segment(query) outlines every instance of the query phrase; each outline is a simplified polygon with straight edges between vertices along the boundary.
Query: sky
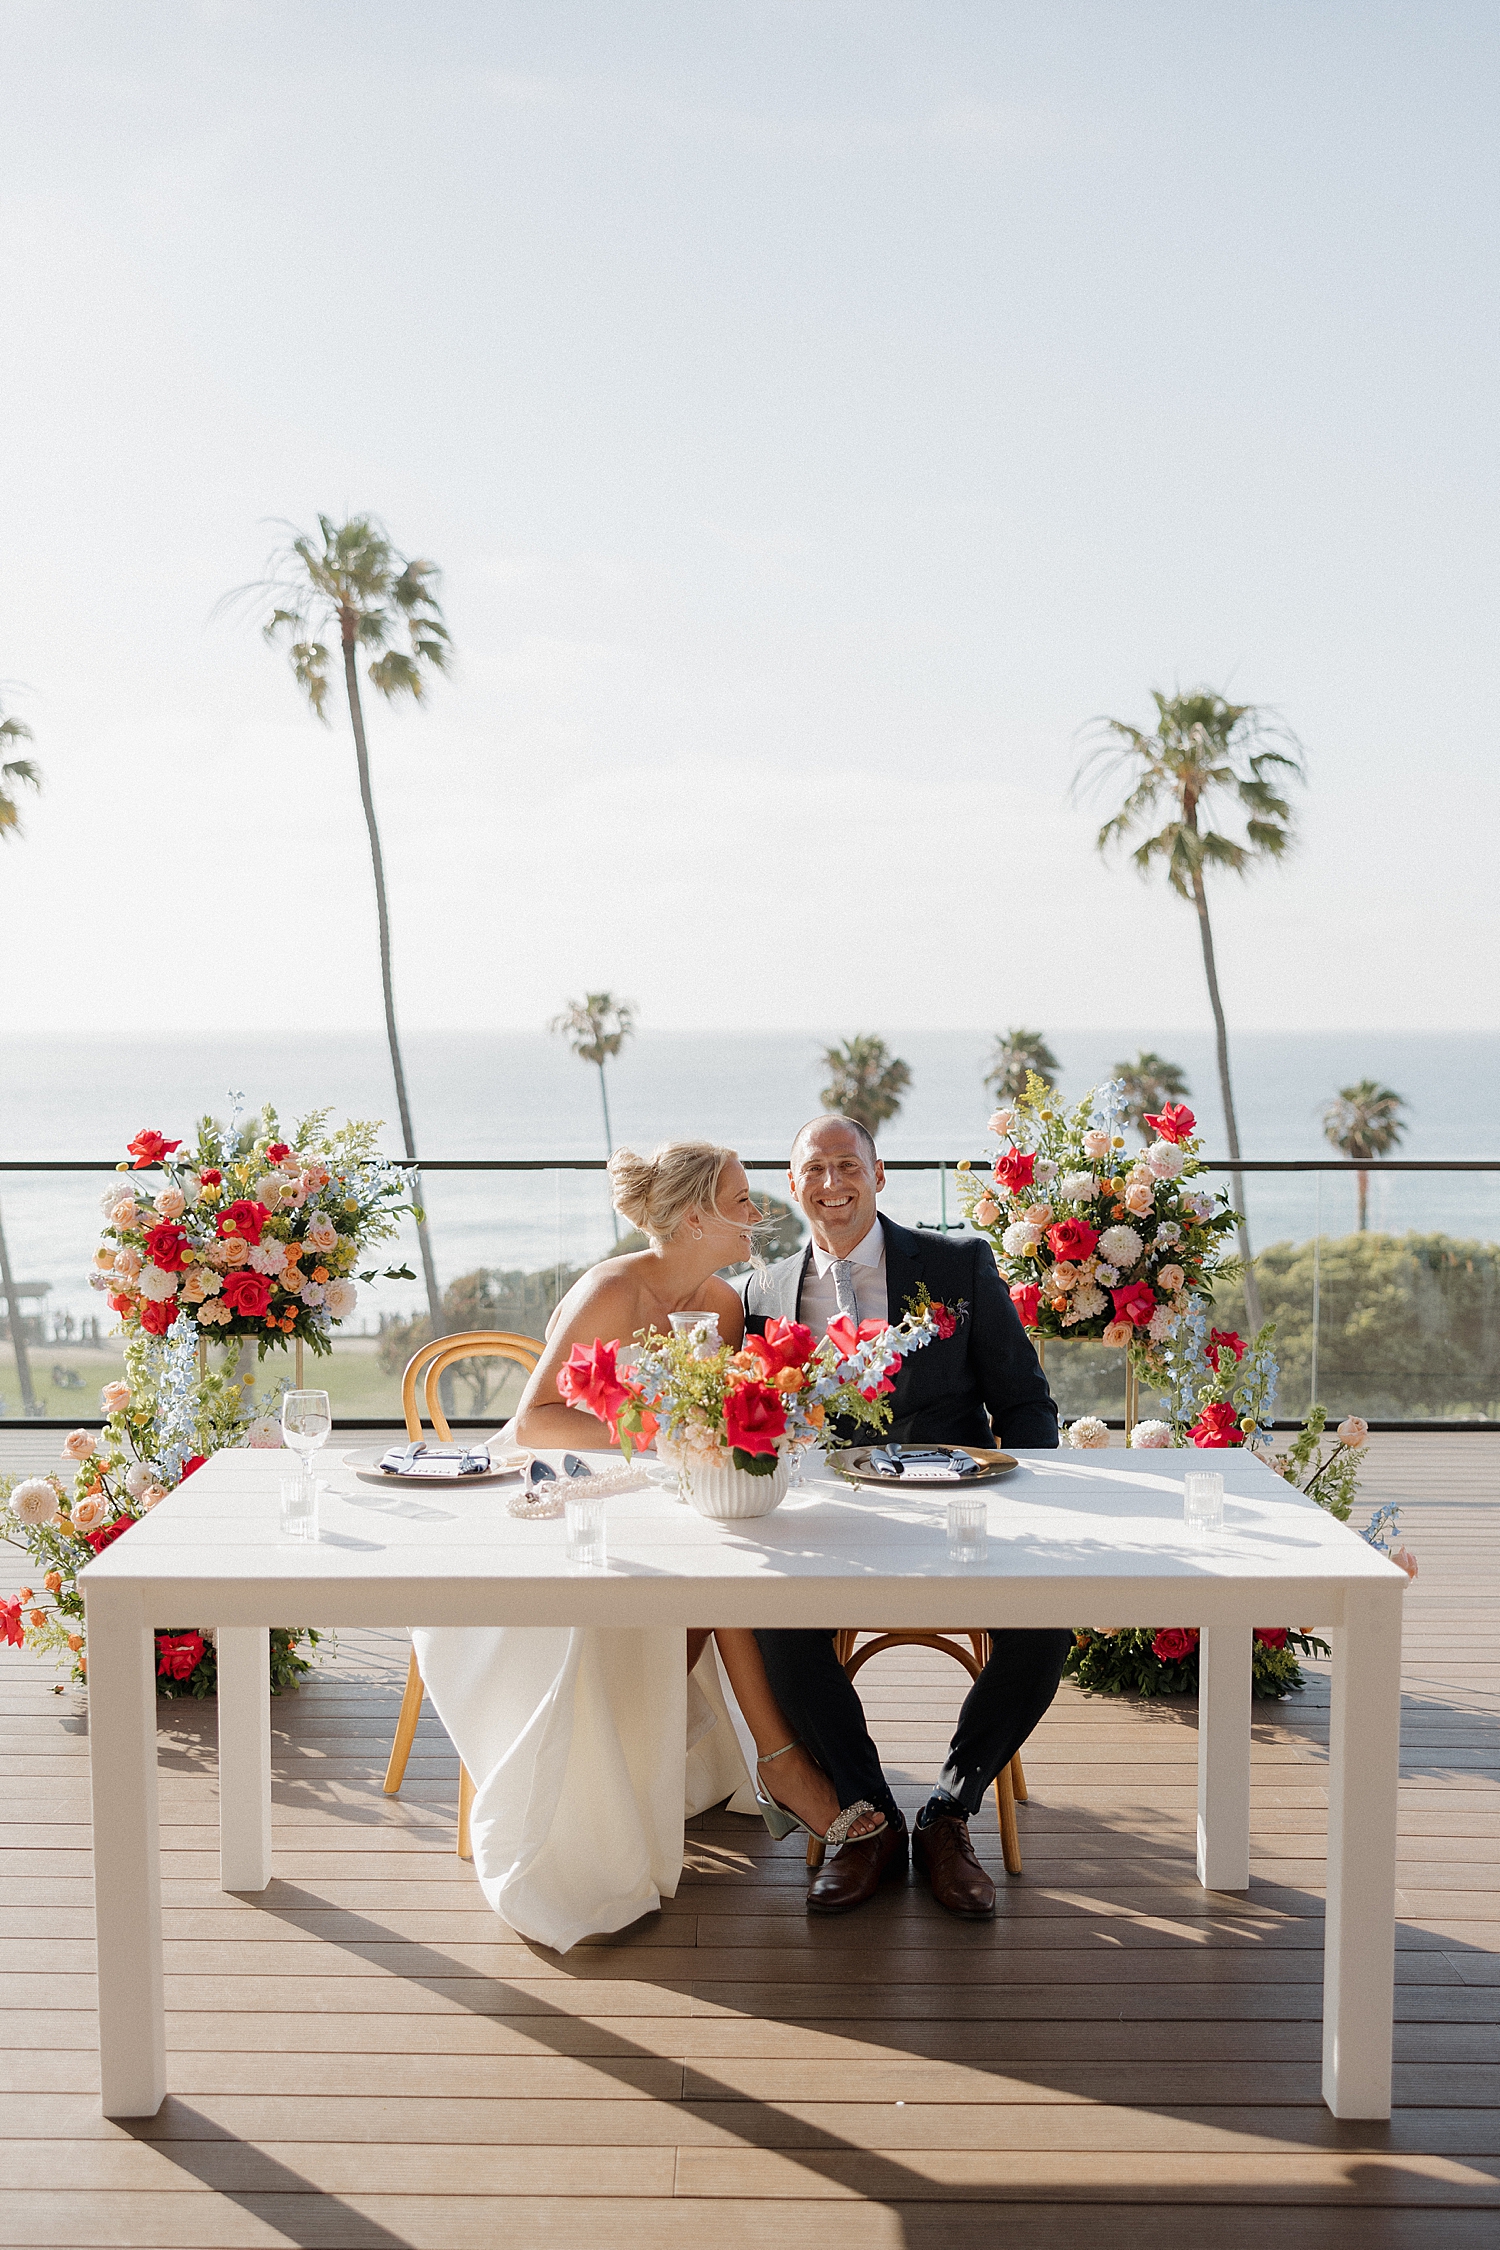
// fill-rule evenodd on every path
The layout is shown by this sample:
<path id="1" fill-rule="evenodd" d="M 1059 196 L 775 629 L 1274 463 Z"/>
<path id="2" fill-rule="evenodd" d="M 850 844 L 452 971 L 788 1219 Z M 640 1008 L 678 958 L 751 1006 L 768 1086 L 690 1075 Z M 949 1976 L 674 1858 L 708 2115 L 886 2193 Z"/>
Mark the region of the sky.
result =
<path id="1" fill-rule="evenodd" d="M 1225 1002 L 1237 1029 L 1496 1028 L 1496 273 L 1500 20 L 1490 5 L 971 0 L 387 5 L 387 0 L 9 0 L 0 15 L 0 240 L 7 336 L 0 362 L 0 698 L 32 727 L 46 787 L 0 855 L 0 1033 L 377 1026 L 374 903 L 346 718 L 319 727 L 249 605 L 217 610 L 294 524 L 371 510 L 404 552 L 436 559 L 457 661 L 423 707 L 368 712 L 404 1024 L 539 1030 L 570 993 L 610 986 L 657 1029 L 1207 1024 L 1191 913 L 1093 848 L 1110 800 L 1069 794 L 1096 716 L 1147 717 L 1150 689 L 1210 685 L 1277 711 L 1308 753 L 1295 856 L 1213 899 Z"/>

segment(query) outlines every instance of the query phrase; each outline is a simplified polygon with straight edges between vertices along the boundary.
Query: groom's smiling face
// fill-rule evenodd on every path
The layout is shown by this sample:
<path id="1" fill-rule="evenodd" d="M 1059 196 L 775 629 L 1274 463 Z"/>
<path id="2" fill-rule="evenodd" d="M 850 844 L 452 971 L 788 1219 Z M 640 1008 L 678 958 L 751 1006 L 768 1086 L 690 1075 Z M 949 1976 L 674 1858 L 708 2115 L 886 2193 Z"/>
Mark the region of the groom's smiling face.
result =
<path id="1" fill-rule="evenodd" d="M 847 1120 L 830 1117 L 803 1127 L 792 1147 L 789 1176 L 793 1197 L 807 1219 L 817 1245 L 837 1256 L 848 1255 L 864 1238 L 877 1219 L 876 1197 L 885 1185 L 883 1168 L 866 1136 Z"/>

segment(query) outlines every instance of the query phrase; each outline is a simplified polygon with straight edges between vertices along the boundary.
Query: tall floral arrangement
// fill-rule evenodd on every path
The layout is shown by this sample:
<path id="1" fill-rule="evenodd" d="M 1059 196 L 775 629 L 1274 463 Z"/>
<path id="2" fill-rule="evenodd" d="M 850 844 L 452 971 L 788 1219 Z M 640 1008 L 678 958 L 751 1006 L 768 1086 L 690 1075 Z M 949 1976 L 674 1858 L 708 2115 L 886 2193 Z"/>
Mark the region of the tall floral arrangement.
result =
<path id="1" fill-rule="evenodd" d="M 603 1419 L 626 1455 L 652 1441 L 685 1464 L 730 1465 L 753 1475 L 772 1475 L 781 1460 L 801 1449 L 838 1443 L 850 1424 L 878 1433 L 888 1427 L 895 1372 L 903 1356 L 954 1330 L 960 1313 L 923 1298 L 897 1323 L 835 1317 L 820 1340 L 803 1322 L 769 1319 L 763 1335 L 748 1337 L 741 1349 L 713 1345 L 706 1323 L 685 1335 L 644 1334 L 629 1348 L 615 1342 L 576 1345 L 557 1382 L 562 1397 Z"/>
<path id="2" fill-rule="evenodd" d="M 1002 1145 L 987 1177 L 969 1164 L 959 1166 L 959 1197 L 969 1225 L 989 1239 L 1023 1325 L 1035 1339 L 1085 1338 L 1130 1348 L 1137 1372 L 1149 1375 L 1157 1353 L 1176 1335 L 1195 1300 L 1211 1300 L 1214 1277 L 1226 1267 L 1225 1239 L 1237 1223 L 1225 1196 L 1207 1188 L 1193 1112 L 1176 1102 L 1144 1120 L 1155 1136 L 1138 1156 L 1126 1158 L 1123 1125 L 1129 1105 L 1123 1080 L 1092 1089 L 1072 1110 L 1064 1110 L 1046 1083 L 1032 1072 L 1024 1096 L 991 1117 L 989 1129 Z"/>
<path id="3" fill-rule="evenodd" d="M 118 1180 L 100 1201 L 105 1225 L 91 1280 L 120 1317 L 126 1336 L 165 1336 L 179 1323 L 197 1339 L 254 1338 L 258 1354 L 297 1340 L 319 1355 L 331 1350 L 331 1330 L 355 1311 L 358 1281 L 375 1280 L 374 1271 L 354 1272 L 371 1244 L 394 1234 L 403 1211 L 413 1211 L 404 1170 L 378 1154 L 378 1124 L 362 1120 L 328 1131 L 328 1111 L 312 1113 L 282 1138 L 274 1108 L 243 1125 L 204 1117 L 192 1148 L 145 1128 L 130 1142 L 122 1172 L 160 1171 L 162 1184 Z M 386 1278 L 411 1280 L 410 1268 L 386 1268 Z"/>
<path id="4" fill-rule="evenodd" d="M 0 1603 L 0 1643 L 55 1656 L 81 1685 L 87 1681 L 84 1602 L 78 1578 L 82 1570 L 224 1446 L 252 1442 L 256 1433 L 245 1388 L 224 1371 L 199 1373 L 189 1327 L 185 1322 L 165 1340 L 137 1335 L 126 1344 L 127 1380 L 106 1384 L 100 1399 L 105 1418 L 100 1434 L 75 1429 L 63 1442 L 63 1458 L 75 1473 L 71 1492 L 60 1475 L 0 1483 L 0 1500 L 7 1501 L 0 1536 L 24 1551 L 33 1581 Z M 213 1627 L 158 1630 L 156 1638 L 159 1693 L 203 1697 L 215 1689 L 216 1663 Z M 321 1636 L 311 1628 L 279 1628 L 271 1633 L 272 1691 L 295 1686 L 310 1668 L 302 1646 L 314 1647 Z"/>

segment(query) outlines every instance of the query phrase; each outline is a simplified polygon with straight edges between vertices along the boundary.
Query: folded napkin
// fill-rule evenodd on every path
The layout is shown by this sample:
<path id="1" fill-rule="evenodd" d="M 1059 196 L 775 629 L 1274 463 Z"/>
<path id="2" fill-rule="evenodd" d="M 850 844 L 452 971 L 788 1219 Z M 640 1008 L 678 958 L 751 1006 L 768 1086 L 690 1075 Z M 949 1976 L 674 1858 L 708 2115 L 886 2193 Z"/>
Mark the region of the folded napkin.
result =
<path id="1" fill-rule="evenodd" d="M 405 1447 L 394 1448 L 382 1457 L 379 1466 L 385 1472 L 398 1475 L 449 1477 L 486 1473 L 492 1468 L 487 1446 L 443 1445 L 414 1441 Z"/>

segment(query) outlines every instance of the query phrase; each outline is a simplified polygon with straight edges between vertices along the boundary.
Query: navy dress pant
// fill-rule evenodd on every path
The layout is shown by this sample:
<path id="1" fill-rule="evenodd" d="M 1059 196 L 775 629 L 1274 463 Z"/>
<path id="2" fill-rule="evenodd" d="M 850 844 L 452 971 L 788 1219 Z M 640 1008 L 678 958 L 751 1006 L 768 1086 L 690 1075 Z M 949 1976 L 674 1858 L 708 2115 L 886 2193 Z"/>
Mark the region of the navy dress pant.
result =
<path id="1" fill-rule="evenodd" d="M 1072 1634 L 1059 1629 L 1005 1629 L 991 1633 L 991 1656 L 966 1697 L 938 1785 L 973 1815 L 980 1809 L 987 1788 L 1030 1735 L 1055 1697 Z M 790 1724 L 832 1781 L 842 1807 L 864 1798 L 891 1817 L 899 1813 L 867 1726 L 859 1694 L 836 1657 L 832 1632 L 799 1629 L 756 1631 L 770 1685 Z"/>

